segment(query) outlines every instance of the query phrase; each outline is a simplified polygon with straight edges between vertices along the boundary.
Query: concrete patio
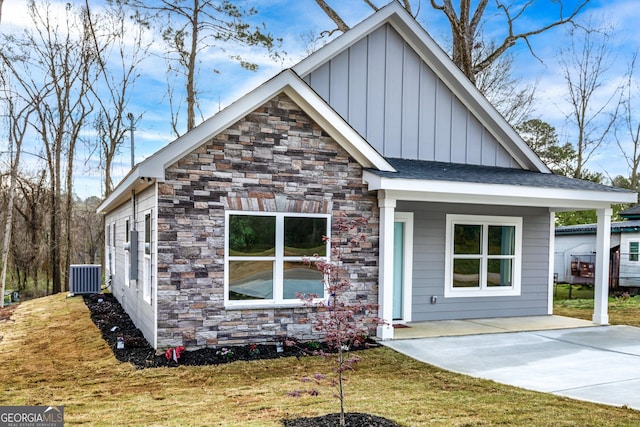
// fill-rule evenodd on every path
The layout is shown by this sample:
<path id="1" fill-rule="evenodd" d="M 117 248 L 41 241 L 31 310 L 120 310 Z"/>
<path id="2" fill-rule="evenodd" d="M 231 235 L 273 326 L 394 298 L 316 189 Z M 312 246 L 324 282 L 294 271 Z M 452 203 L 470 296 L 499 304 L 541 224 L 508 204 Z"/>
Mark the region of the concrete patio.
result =
<path id="1" fill-rule="evenodd" d="M 381 342 L 385 345 L 413 358 L 447 370 L 532 390 L 616 406 L 626 406 L 640 410 L 640 328 L 625 326 L 595 326 L 589 322 L 555 316 L 544 316 L 539 318 L 491 319 L 464 321 L 430 322 L 411 324 L 409 328 L 395 328 L 396 339 Z M 576 326 L 570 326 L 574 321 Z"/>
<path id="2" fill-rule="evenodd" d="M 580 319 L 552 315 L 542 316 L 512 317 L 479 319 L 412 322 L 394 328 L 394 340 L 448 336 L 453 336 L 510 332 L 563 329 L 596 326 L 593 322 Z"/>

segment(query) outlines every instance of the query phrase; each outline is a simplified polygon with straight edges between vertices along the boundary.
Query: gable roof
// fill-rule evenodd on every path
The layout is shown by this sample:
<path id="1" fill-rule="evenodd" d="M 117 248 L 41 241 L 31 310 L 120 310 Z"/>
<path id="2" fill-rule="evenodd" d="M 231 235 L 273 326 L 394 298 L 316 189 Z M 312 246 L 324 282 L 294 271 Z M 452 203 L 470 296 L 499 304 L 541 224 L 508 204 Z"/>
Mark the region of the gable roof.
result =
<path id="1" fill-rule="evenodd" d="M 498 142 L 522 169 L 548 173 L 552 172 L 476 87 L 471 82 L 414 18 L 397 2 L 397 1 L 393 1 L 372 15 L 294 66 L 293 70 L 304 79 L 310 74 L 384 25 L 391 25 L 403 39 L 418 55 L 453 94 Z"/>
<path id="2" fill-rule="evenodd" d="M 393 167 L 383 157 L 303 81 L 292 70 L 288 69 L 283 71 L 190 131 L 172 142 L 135 166 L 119 184 L 114 191 L 98 208 L 99 213 L 121 204 L 129 198 L 131 190 L 139 191 L 148 186 L 155 180 L 163 181 L 165 169 L 201 145 L 280 93 L 285 93 L 355 159 L 364 167 L 387 171 L 394 171 Z"/>

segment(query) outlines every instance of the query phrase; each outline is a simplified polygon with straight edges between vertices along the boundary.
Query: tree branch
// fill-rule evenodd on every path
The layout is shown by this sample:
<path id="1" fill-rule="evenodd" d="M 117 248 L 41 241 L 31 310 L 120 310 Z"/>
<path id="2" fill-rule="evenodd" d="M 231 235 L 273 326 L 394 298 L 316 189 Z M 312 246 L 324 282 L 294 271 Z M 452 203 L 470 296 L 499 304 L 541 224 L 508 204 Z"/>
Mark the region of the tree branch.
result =
<path id="1" fill-rule="evenodd" d="M 539 34 L 552 28 L 568 23 L 573 23 L 573 20 L 590 0 L 583 0 L 566 19 L 562 17 L 562 7 L 560 18 L 556 21 L 535 30 L 517 34 L 513 34 L 513 23 L 524 11 L 532 2 L 527 2 L 515 16 L 511 18 L 509 11 L 509 6 L 506 6 L 502 3 L 498 3 L 498 8 L 503 10 L 507 18 L 509 29 L 509 34 L 497 48 L 483 59 L 474 65 L 473 70 L 474 74 L 481 71 L 490 65 L 493 61 L 516 43 L 520 39 L 526 40 L 528 37 Z"/>
<path id="2" fill-rule="evenodd" d="M 350 28 L 342 19 L 336 11 L 327 4 L 325 0 L 315 0 L 316 2 L 329 18 L 336 24 L 337 28 L 328 33 L 329 35 L 336 31 L 347 32 Z"/>

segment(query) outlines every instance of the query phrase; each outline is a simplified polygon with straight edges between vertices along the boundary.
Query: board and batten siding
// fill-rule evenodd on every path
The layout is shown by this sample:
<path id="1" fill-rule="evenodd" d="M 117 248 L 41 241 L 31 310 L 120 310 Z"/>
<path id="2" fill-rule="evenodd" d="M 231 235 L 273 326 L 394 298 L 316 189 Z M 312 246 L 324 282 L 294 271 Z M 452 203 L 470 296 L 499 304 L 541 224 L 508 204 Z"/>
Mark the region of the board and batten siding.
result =
<path id="1" fill-rule="evenodd" d="M 420 321 L 542 315 L 546 315 L 548 311 L 549 245 L 549 212 L 545 209 L 499 206 L 405 202 L 398 201 L 396 212 L 414 212 L 413 284 L 412 321 Z M 489 216 L 494 215 L 523 217 L 522 273 L 521 296 L 453 298 L 444 298 L 445 274 L 445 244 L 446 214 L 484 215 Z M 431 296 L 437 296 L 437 304 L 431 304 Z"/>
<path id="2" fill-rule="evenodd" d="M 145 213 L 152 212 L 151 235 L 155 237 L 156 195 L 155 185 L 136 195 L 136 230 L 138 230 L 138 262 L 137 266 L 138 276 L 138 281 L 129 281 L 129 272 L 125 270 L 125 251 L 124 247 L 126 238 L 126 221 L 133 222 L 132 204 L 130 200 L 111 211 L 105 217 L 105 224 L 112 226 L 115 224 L 116 233 L 115 252 L 115 267 L 111 274 L 113 294 L 128 314 L 133 322 L 141 331 L 152 347 L 155 343 L 156 324 L 155 307 L 155 293 L 152 288 L 151 304 L 143 300 L 143 296 L 145 219 Z M 156 275 L 155 259 L 156 243 L 152 237 L 152 276 Z M 152 283 L 155 283 L 155 277 L 152 277 Z"/>
<path id="3" fill-rule="evenodd" d="M 386 157 L 516 168 L 520 168 L 508 153 L 430 68 L 389 24 L 381 27 L 302 78 L 378 151 Z"/>

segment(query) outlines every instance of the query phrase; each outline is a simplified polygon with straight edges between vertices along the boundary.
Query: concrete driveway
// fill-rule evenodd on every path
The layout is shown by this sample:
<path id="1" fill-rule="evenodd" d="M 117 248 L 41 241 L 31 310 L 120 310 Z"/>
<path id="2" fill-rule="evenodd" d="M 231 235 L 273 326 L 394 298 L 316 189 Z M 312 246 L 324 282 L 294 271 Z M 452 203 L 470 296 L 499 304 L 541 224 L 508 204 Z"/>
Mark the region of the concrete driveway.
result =
<path id="1" fill-rule="evenodd" d="M 640 328 L 625 326 L 599 326 L 593 327 L 537 331 L 426 338 L 386 341 L 383 344 L 413 358 L 448 370 L 524 388 L 584 400 L 618 406 L 624 405 L 640 410 Z"/>

